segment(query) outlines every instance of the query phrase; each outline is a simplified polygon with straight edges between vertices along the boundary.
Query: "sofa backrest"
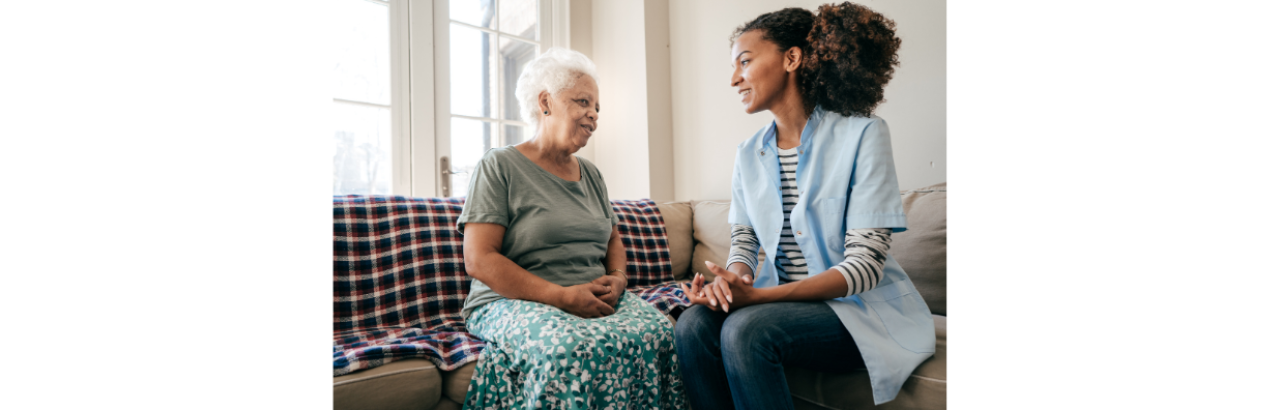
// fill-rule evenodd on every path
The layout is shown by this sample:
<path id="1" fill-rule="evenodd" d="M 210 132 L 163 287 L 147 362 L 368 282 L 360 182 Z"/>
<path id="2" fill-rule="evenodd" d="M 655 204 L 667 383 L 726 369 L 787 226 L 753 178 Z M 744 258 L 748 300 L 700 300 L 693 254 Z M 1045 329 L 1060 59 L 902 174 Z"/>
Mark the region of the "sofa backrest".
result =
<path id="1" fill-rule="evenodd" d="M 890 254 L 898 261 L 934 314 L 946 316 L 947 227 L 947 191 L 945 182 L 931 186 L 903 192 L 902 201 L 908 220 L 908 231 L 892 235 Z"/>
<path id="2" fill-rule="evenodd" d="M 461 310 L 472 281 L 465 271 L 462 234 L 456 230 L 456 222 L 462 211 L 464 198 L 414 198 L 399 196 L 334 196 L 334 277 L 334 332 L 362 329 L 414 327 L 439 331 L 465 331 Z M 629 287 L 648 287 L 673 281 L 666 231 L 656 204 L 648 200 L 615 200 L 610 202 L 619 218 L 618 228 L 627 254 Z"/>
<path id="3" fill-rule="evenodd" d="M 900 192 L 908 219 L 908 231 L 892 235 L 890 252 L 911 279 L 934 314 L 946 316 L 946 182 L 927 187 Z M 722 266 L 727 261 L 730 238 L 730 227 L 728 220 L 729 200 L 711 201 L 694 200 L 689 202 L 664 203 L 659 206 L 666 218 L 667 212 L 672 212 L 672 218 L 667 218 L 668 231 L 673 235 L 684 231 L 680 227 L 688 217 L 689 232 L 693 242 L 687 247 L 674 239 L 670 241 L 673 264 L 683 263 L 682 252 L 689 256 L 688 271 L 682 271 L 680 266 L 673 267 L 677 279 L 686 279 L 697 273 L 713 277 L 702 263 L 705 259 Z M 759 258 L 763 261 L 763 249 Z M 686 217 L 686 212 L 693 214 Z"/>
<path id="4" fill-rule="evenodd" d="M 694 247 L 693 230 L 693 212 L 690 202 L 678 202 L 664 201 L 658 203 L 658 209 L 665 225 L 670 253 L 671 267 L 674 280 L 682 280 L 689 279 L 690 273 L 690 266 Z"/>

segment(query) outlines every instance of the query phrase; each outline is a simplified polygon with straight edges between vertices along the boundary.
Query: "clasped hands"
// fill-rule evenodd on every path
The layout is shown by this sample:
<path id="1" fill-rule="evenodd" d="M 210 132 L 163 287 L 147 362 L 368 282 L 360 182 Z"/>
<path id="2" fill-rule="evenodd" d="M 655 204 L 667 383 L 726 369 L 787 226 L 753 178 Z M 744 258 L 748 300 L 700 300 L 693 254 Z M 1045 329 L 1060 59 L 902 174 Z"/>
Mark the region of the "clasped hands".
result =
<path id="1" fill-rule="evenodd" d="M 716 277 L 711 283 L 707 283 L 705 277 L 700 274 L 696 274 L 693 280 L 687 284 L 680 284 L 681 288 L 692 303 L 729 312 L 731 307 L 740 308 L 761 303 L 761 296 L 758 289 L 753 287 L 754 279 L 750 272 L 740 275 L 722 268 L 706 260 L 705 264 Z"/>
<path id="2" fill-rule="evenodd" d="M 563 287 L 559 297 L 560 303 L 555 305 L 565 311 L 583 318 L 596 318 L 611 315 L 615 312 L 615 306 L 625 290 L 627 281 L 624 277 L 612 275 L 604 275 L 590 282 L 571 286 Z"/>

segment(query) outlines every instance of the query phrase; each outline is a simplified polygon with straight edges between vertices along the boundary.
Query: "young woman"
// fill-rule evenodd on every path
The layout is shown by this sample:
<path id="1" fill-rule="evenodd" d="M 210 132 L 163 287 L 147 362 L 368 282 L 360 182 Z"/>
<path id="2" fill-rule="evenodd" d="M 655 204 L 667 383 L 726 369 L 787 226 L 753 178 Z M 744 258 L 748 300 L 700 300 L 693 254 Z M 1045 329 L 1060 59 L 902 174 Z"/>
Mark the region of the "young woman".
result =
<path id="1" fill-rule="evenodd" d="M 935 335 L 931 314 L 915 287 L 888 251 L 892 232 L 906 231 L 886 122 L 873 114 L 894 71 L 899 43 L 892 21 L 864 6 L 847 3 L 821 6 L 816 13 L 793 7 L 762 15 L 738 28 L 731 37 L 732 79 L 747 113 L 772 112 L 775 121 L 738 146 L 732 182 L 732 246 L 726 269 L 706 262 L 716 277 L 710 284 L 700 275 L 684 290 L 696 305 L 678 318 L 676 340 L 680 366 L 694 409 L 788 409 L 794 407 L 782 368 L 792 365 L 829 373 L 865 369 L 869 372 L 875 405 L 893 400 L 911 371 L 934 353 Z M 757 267 L 757 252 L 762 246 L 768 257 Z"/>

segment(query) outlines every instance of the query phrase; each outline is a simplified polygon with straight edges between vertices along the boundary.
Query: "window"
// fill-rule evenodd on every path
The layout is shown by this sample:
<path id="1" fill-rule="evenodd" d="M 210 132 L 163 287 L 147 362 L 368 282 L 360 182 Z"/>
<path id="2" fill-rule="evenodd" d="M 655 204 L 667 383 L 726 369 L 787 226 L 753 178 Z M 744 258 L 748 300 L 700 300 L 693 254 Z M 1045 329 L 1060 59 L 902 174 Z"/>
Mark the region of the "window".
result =
<path id="1" fill-rule="evenodd" d="M 340 18 L 336 27 L 336 59 L 333 70 L 333 117 L 335 130 L 333 145 L 333 191 L 335 195 L 350 194 L 392 194 L 392 121 L 390 41 L 390 4 L 384 1 L 372 0 L 333 0 L 332 5 Z"/>
<path id="2" fill-rule="evenodd" d="M 529 135 L 529 125 L 520 119 L 520 104 L 515 97 L 516 82 L 522 67 L 540 53 L 538 0 L 451 0 L 449 4 L 449 132 L 450 180 L 447 187 L 454 187 L 445 195 L 454 196 L 465 195 L 472 171 L 482 155 L 491 148 L 520 143 Z"/>
<path id="3" fill-rule="evenodd" d="M 558 19 L 560 31 L 551 30 L 552 11 L 567 17 L 567 0 L 331 0 L 337 15 L 335 64 L 333 73 L 334 169 L 334 194 L 392 194 L 422 196 L 464 196 L 475 164 L 488 149 L 522 142 L 533 134 L 529 125 L 522 120 L 513 91 L 522 68 L 557 38 L 556 44 L 567 45 L 567 18 Z"/>

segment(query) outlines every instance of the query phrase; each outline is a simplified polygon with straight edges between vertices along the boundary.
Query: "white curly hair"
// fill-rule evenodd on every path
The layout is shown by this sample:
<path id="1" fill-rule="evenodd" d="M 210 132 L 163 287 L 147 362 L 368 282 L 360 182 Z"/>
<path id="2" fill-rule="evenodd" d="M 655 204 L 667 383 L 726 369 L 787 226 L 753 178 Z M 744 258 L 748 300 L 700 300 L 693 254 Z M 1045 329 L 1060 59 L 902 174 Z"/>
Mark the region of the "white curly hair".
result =
<path id="1" fill-rule="evenodd" d="M 598 81 L 596 66 L 592 61 L 580 52 L 557 47 L 552 47 L 525 65 L 517 81 L 515 95 L 520 104 L 522 118 L 536 129 L 540 122 L 542 111 L 538 103 L 538 97 L 543 90 L 553 95 L 574 85 L 575 81 L 584 74 Z"/>

